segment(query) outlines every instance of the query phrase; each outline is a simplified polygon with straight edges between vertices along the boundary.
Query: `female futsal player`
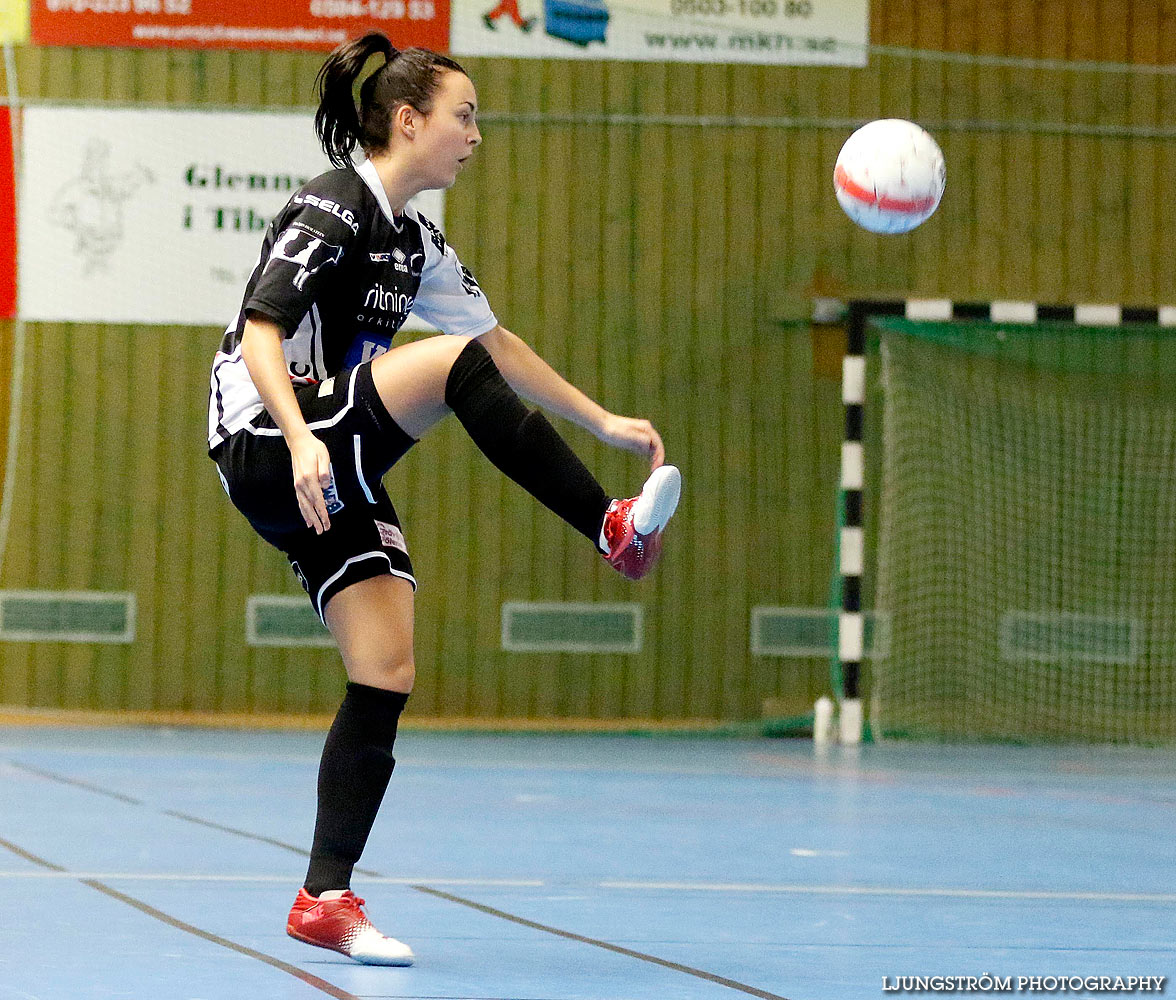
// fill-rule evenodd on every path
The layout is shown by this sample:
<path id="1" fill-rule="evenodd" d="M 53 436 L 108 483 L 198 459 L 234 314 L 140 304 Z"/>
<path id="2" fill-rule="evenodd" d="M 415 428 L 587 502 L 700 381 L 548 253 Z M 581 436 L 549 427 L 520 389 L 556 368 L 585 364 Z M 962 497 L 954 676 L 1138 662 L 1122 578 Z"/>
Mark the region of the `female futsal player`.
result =
<path id="1" fill-rule="evenodd" d="M 374 929 L 349 885 L 392 774 L 398 720 L 413 685 L 413 570 L 396 512 L 381 482 L 383 474 L 431 427 L 452 411 L 481 451 L 502 471 L 583 534 L 628 578 L 641 578 L 660 554 L 662 531 L 679 502 L 680 472 L 664 463 L 663 443 L 650 422 L 610 414 L 560 377 L 520 339 L 499 325 L 480 288 L 435 226 L 407 204 L 420 191 L 450 187 L 480 141 L 475 87 L 457 62 L 423 49 L 396 50 L 382 34 L 372 32 L 333 51 L 320 71 L 316 131 L 335 169 L 307 183 L 270 224 L 237 317 L 216 354 L 211 377 L 208 443 L 228 495 L 262 537 L 283 551 L 340 649 L 348 677 L 347 692 L 325 742 L 318 778 L 318 808 L 308 873 L 287 920 L 290 936 L 372 964 L 410 965 L 411 949 Z M 600 440 L 650 459 L 653 472 L 636 499 L 611 499 L 541 413 L 526 408 L 519 395 L 592 431 Z M 412 311 L 447 334 L 390 349 L 391 339 Z M 373 55 L 382 64 L 362 82 L 357 108 L 352 88 Z M 357 169 L 350 158 L 358 147 L 366 156 Z"/>

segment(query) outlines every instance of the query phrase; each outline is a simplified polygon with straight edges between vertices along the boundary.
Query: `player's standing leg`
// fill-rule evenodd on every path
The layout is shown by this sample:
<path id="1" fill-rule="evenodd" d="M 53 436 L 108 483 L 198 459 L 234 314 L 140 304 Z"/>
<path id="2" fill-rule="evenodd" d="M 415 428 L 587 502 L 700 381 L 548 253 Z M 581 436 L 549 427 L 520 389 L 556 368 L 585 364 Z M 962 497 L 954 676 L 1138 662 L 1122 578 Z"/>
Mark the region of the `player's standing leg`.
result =
<path id="1" fill-rule="evenodd" d="M 304 942 L 335 950 L 367 964 L 407 965 L 414 959 L 408 946 L 375 931 L 350 887 L 351 874 L 365 847 L 395 765 L 393 754 L 397 725 L 416 676 L 413 649 L 413 595 L 411 582 L 392 576 L 378 576 L 349 585 L 328 600 L 323 615 L 341 651 L 349 680 L 346 694 L 324 746 L 318 781 L 318 811 L 308 874 L 288 918 L 288 933 Z M 614 565 L 626 575 L 641 576 L 653 566 L 660 548 L 660 534 L 677 504 L 680 476 L 671 465 L 656 469 L 639 498 L 612 501 L 542 414 L 527 408 L 502 377 L 489 353 L 478 342 L 439 337 L 400 347 L 372 363 L 372 381 L 389 416 L 409 437 L 418 438 L 452 411 L 494 464 L 598 545 Z"/>
<path id="2" fill-rule="evenodd" d="M 414 956 L 408 946 L 375 930 L 363 910 L 364 901 L 350 891 L 351 874 L 364 849 L 396 763 L 393 754 L 399 717 L 412 690 L 415 673 L 413 649 L 413 589 L 408 581 L 387 574 L 355 583 L 331 597 L 324 610 L 326 622 L 339 647 L 349 680 L 345 697 L 328 734 L 321 759 L 318 780 L 318 808 L 308 874 L 288 917 L 287 933 L 303 942 L 341 952 L 364 964 L 411 965 Z"/>

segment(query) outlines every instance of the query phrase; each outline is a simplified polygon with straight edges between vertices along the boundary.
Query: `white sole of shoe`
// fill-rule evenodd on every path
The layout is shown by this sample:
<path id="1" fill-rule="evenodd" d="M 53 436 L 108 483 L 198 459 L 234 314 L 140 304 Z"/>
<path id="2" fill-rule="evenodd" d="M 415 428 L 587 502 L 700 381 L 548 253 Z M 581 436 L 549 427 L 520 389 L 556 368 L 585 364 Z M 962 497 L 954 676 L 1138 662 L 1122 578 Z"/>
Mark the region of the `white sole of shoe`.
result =
<path id="1" fill-rule="evenodd" d="M 681 474 L 678 468 L 668 465 L 663 465 L 653 472 L 644 485 L 639 498 L 633 508 L 633 527 L 638 534 L 647 535 L 659 530 L 663 530 L 677 508 L 681 493 Z"/>
<path id="2" fill-rule="evenodd" d="M 350 958 L 365 965 L 394 966 L 406 967 L 413 964 L 414 956 L 410 948 L 402 942 L 387 937 L 370 926 L 361 931 L 351 946 Z"/>

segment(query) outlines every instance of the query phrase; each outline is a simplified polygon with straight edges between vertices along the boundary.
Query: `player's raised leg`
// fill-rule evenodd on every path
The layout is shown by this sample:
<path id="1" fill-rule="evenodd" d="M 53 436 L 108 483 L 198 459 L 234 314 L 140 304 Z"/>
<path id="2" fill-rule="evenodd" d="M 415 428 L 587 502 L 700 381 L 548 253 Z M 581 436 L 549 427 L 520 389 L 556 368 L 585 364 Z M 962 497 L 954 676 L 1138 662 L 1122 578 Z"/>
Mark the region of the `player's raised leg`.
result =
<path id="1" fill-rule="evenodd" d="M 639 579 L 653 568 L 661 552 L 661 533 L 676 509 L 681 487 L 680 472 L 670 465 L 654 471 L 640 496 L 623 501 L 611 498 L 542 413 L 528 408 L 503 377 L 490 353 L 477 341 L 438 336 L 394 349 L 372 362 L 373 379 L 388 413 L 411 437 L 418 438 L 452 410 L 475 443 L 498 468 L 589 539 L 618 571 L 631 579 Z"/>

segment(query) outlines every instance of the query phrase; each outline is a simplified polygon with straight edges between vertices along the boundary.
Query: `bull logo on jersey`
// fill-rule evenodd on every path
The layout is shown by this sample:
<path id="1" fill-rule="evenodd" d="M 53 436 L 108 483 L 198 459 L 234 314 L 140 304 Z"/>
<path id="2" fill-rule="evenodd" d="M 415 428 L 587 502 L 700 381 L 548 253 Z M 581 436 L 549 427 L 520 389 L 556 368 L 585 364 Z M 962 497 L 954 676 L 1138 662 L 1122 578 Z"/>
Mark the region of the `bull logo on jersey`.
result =
<path id="1" fill-rule="evenodd" d="M 339 263 L 343 253 L 343 247 L 332 244 L 304 229 L 292 225 L 278 236 L 266 267 L 279 260 L 298 265 L 298 270 L 292 280 L 294 287 L 301 291 L 309 277 L 325 267 Z"/>
<path id="2" fill-rule="evenodd" d="M 440 254 L 444 255 L 446 246 L 445 238 L 438 228 L 429 220 L 424 216 L 418 213 L 417 217 L 421 225 L 428 230 L 432 241 Z"/>
<path id="3" fill-rule="evenodd" d="M 463 265 L 458 264 L 460 274 L 463 287 L 466 293 L 474 297 L 480 297 L 482 293 L 472 273 Z"/>

